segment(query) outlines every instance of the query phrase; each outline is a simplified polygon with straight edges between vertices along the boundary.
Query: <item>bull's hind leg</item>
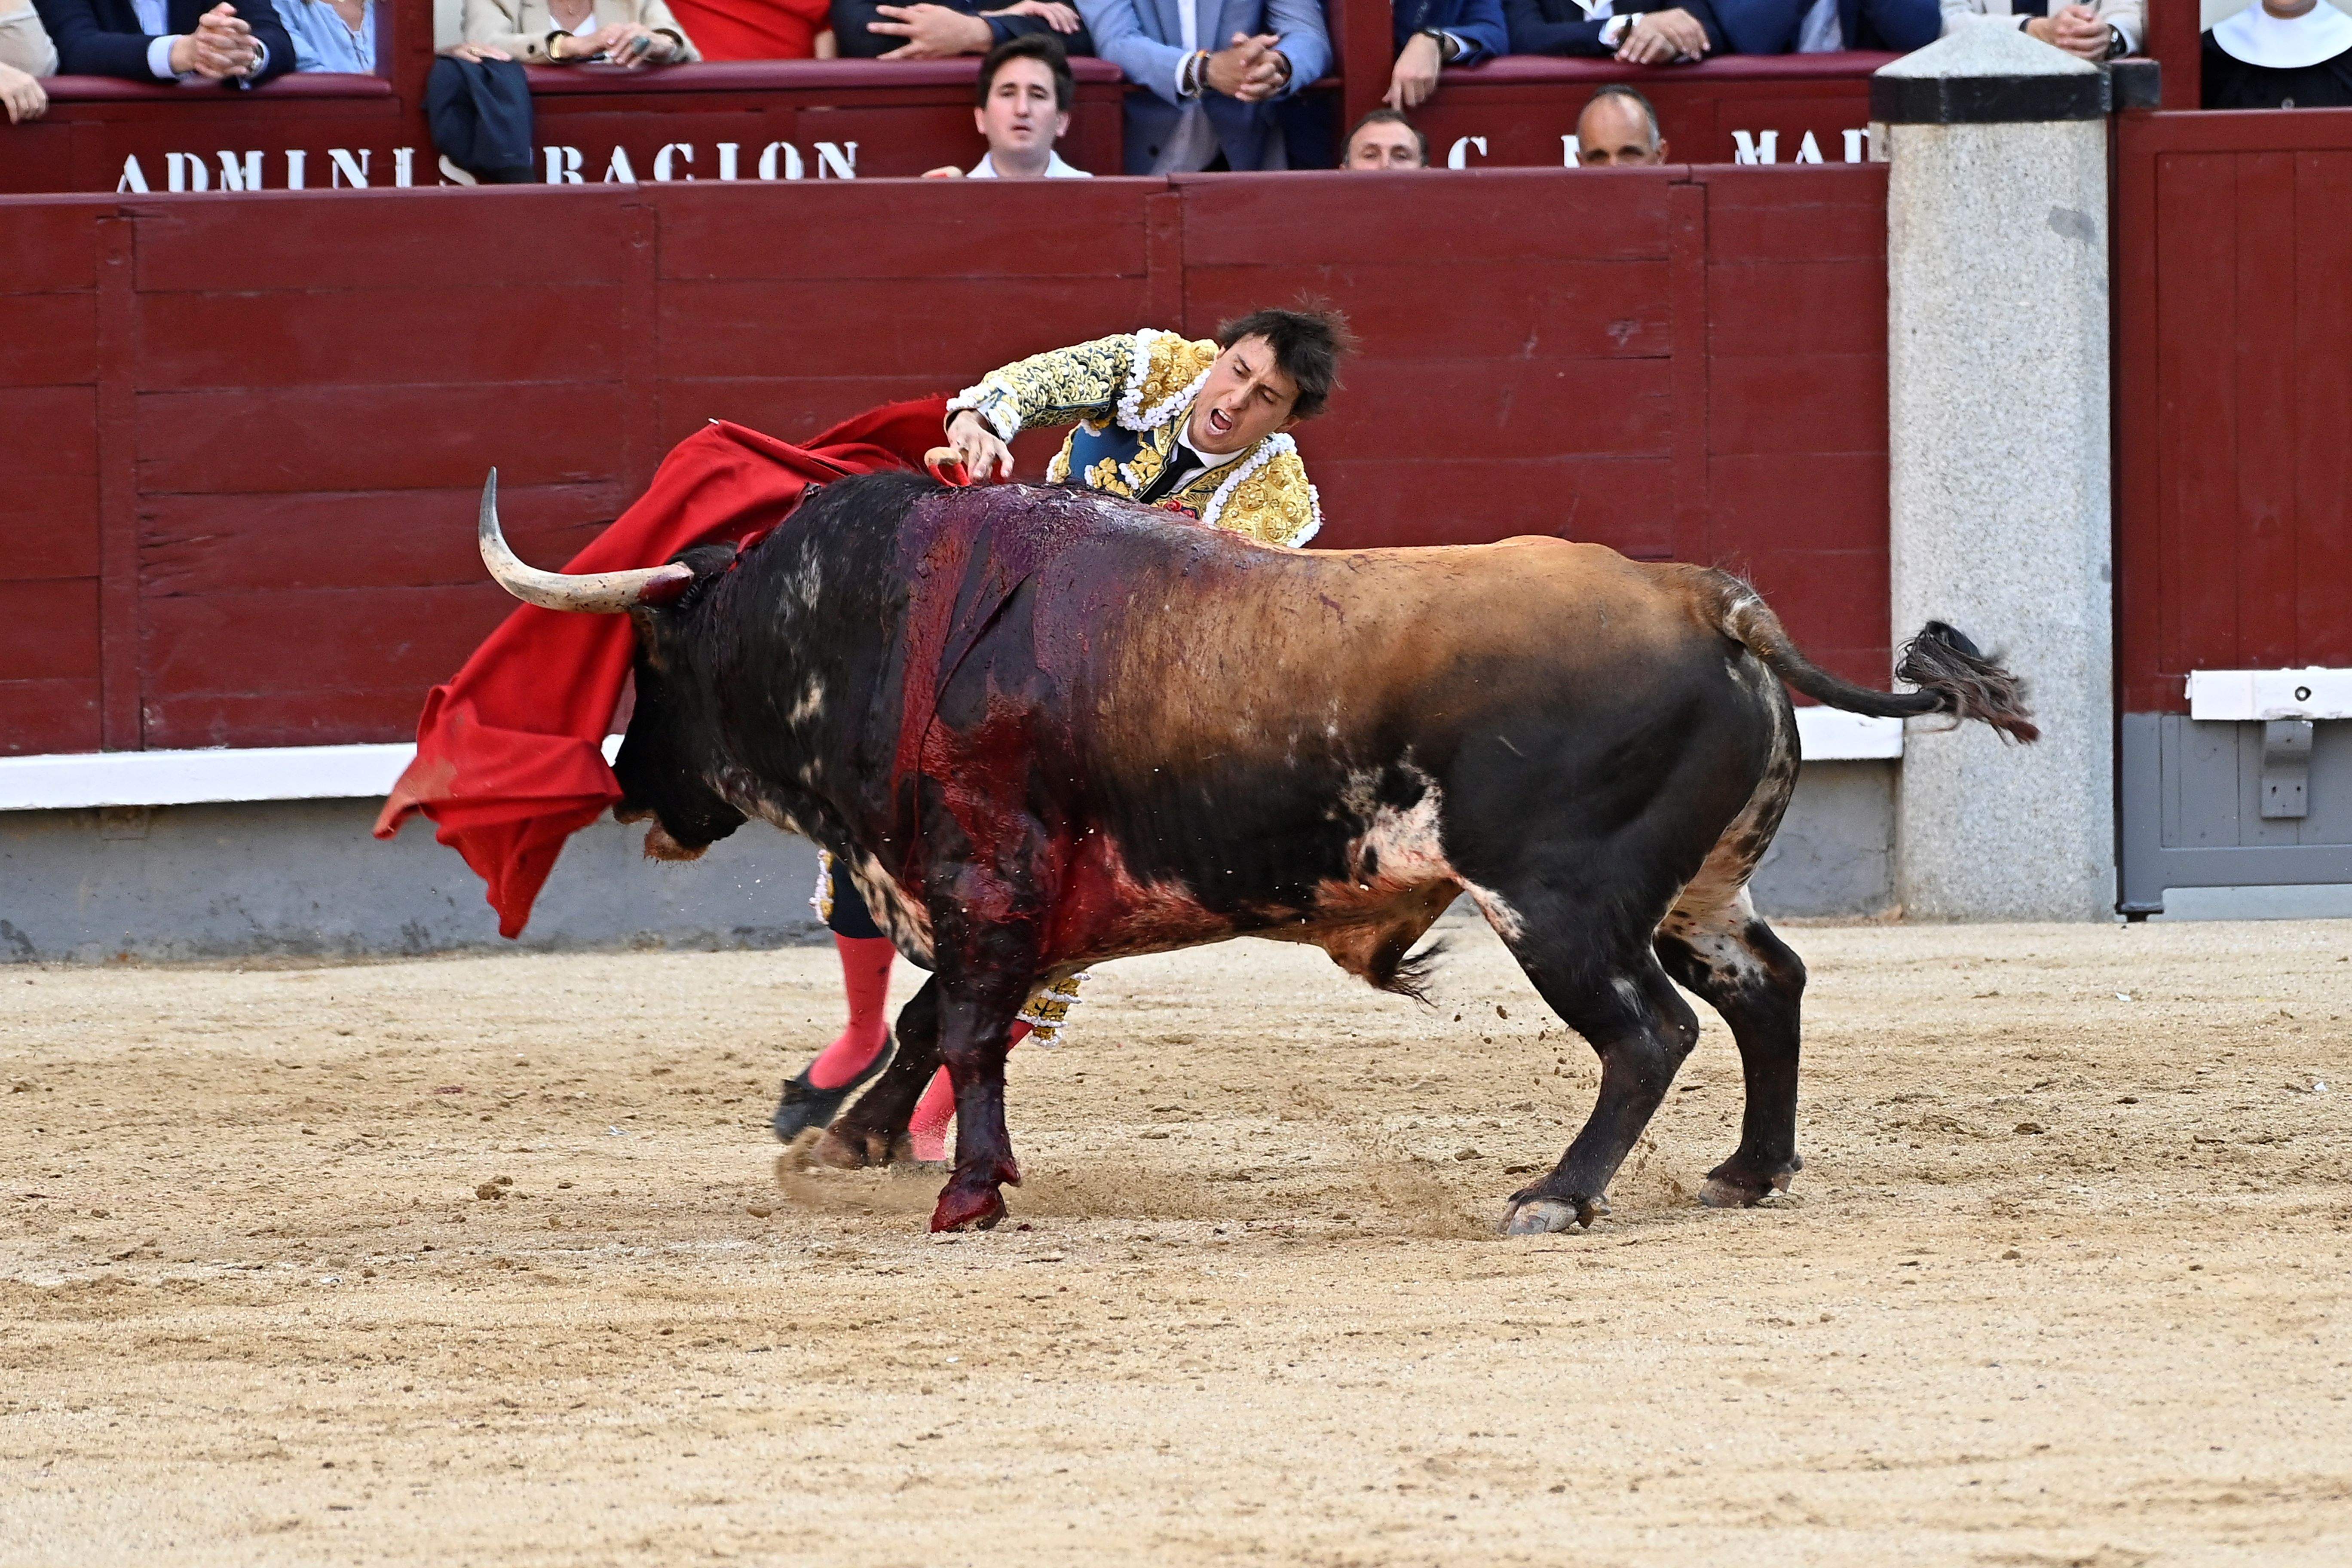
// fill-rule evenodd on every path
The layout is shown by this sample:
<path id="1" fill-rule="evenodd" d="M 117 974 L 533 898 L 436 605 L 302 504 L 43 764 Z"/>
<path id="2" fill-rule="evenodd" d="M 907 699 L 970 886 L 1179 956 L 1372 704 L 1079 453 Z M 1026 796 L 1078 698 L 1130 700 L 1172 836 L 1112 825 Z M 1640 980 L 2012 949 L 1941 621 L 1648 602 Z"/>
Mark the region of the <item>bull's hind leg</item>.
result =
<path id="1" fill-rule="evenodd" d="M 1710 1173 L 1700 1200 L 1713 1207 L 1752 1205 L 1776 1189 L 1784 1190 L 1802 1163 L 1795 1147 L 1801 1005 L 1807 973 L 1801 959 L 1756 915 L 1744 886 L 1731 900 L 1696 910 L 1679 906 L 1661 926 L 1655 943 L 1658 957 L 1672 978 L 1712 1005 L 1729 1025 L 1741 1055 L 1746 1094 L 1741 1141 L 1732 1156 Z"/>
<path id="2" fill-rule="evenodd" d="M 1546 1002 L 1591 1044 L 1602 1063 L 1600 1090 L 1588 1121 L 1550 1173 L 1513 1194 L 1505 1227 L 1513 1234 L 1533 1234 L 1585 1226 L 1607 1211 L 1605 1189 L 1654 1113 L 1697 1037 L 1696 1017 L 1675 991 L 1640 933 L 1593 933 L 1594 924 L 1559 911 L 1540 929 L 1504 930 L 1507 942 Z"/>
<path id="3" fill-rule="evenodd" d="M 897 1022 L 898 1050 L 887 1068 L 833 1124 L 815 1145 L 814 1156 L 824 1163 L 843 1168 L 887 1163 L 898 1155 L 914 1108 L 940 1064 L 940 988 L 935 978 L 928 980 L 899 1013 Z"/>

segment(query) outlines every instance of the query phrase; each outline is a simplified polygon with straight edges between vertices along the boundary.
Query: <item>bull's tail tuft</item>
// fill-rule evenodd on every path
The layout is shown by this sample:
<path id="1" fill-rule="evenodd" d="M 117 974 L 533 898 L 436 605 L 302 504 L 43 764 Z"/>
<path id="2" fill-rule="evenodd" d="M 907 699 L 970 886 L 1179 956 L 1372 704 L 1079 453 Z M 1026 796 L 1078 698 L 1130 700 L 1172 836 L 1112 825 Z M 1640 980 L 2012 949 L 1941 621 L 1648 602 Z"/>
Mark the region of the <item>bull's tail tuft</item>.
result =
<path id="1" fill-rule="evenodd" d="M 1895 679 L 1937 695 L 1957 723 L 1974 719 L 1988 724 L 2008 740 L 2031 743 L 2041 736 L 2024 703 L 2024 680 L 1979 651 L 1969 637 L 1945 622 L 1930 621 L 1901 651 L 1895 670 Z"/>
<path id="2" fill-rule="evenodd" d="M 1825 705 L 1843 710 L 1884 717 L 1915 717 L 1945 712 L 1959 722 L 1976 719 L 1993 728 L 2006 741 L 2033 742 L 2041 734 L 2024 704 L 2025 683 L 1949 625 L 1932 621 L 1901 650 L 1895 677 L 1919 689 L 1908 693 L 1885 693 L 1848 682 L 1817 667 L 1794 644 L 1771 609 L 1749 585 L 1725 573 L 1694 568 L 1703 584 L 1701 603 L 1710 602 L 1712 624 L 1744 646 L 1792 689 Z"/>

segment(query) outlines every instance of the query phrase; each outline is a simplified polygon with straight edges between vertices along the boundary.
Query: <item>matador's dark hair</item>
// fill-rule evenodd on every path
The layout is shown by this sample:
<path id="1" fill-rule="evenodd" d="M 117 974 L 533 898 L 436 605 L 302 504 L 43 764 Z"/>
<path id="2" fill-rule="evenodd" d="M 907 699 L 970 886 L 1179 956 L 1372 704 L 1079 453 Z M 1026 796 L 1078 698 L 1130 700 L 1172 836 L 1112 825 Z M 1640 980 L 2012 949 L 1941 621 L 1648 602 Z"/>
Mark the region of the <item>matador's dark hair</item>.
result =
<path id="1" fill-rule="evenodd" d="M 1339 389 L 1339 362 L 1356 348 L 1356 341 L 1344 315 L 1324 300 L 1303 296 L 1293 309 L 1265 308 L 1220 324 L 1216 339 L 1223 349 L 1247 337 L 1257 336 L 1267 340 L 1279 367 L 1299 388 L 1292 417 L 1310 419 L 1323 411 L 1332 392 Z"/>

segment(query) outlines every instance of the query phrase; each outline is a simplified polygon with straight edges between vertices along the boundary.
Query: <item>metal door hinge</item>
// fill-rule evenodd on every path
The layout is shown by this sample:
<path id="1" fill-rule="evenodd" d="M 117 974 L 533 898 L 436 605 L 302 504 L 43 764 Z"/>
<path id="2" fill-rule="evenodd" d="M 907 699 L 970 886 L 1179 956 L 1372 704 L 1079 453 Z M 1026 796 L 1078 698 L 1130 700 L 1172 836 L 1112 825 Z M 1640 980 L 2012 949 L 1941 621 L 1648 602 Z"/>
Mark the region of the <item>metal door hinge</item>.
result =
<path id="1" fill-rule="evenodd" d="M 2309 763 L 2314 740 L 2314 723 L 2308 720 L 2274 720 L 2264 722 L 2260 813 L 2263 819 L 2300 819 L 2307 816 Z"/>

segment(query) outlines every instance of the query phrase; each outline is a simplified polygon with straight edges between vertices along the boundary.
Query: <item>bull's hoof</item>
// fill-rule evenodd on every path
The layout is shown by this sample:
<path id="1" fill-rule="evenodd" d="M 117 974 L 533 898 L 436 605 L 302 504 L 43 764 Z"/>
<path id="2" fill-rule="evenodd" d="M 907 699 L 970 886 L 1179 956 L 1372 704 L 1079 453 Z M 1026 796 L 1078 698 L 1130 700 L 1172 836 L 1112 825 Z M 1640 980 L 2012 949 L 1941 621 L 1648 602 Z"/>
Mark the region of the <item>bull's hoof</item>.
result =
<path id="1" fill-rule="evenodd" d="M 1802 1167 L 1801 1158 L 1792 1155 L 1785 1165 L 1768 1171 L 1740 1162 L 1737 1156 L 1711 1171 L 1698 1196 L 1703 1206 L 1720 1208 L 1754 1206 L 1775 1192 L 1787 1192 L 1794 1173 Z"/>
<path id="2" fill-rule="evenodd" d="M 828 1129 L 814 1142 L 810 1150 L 810 1156 L 815 1163 L 834 1169 L 855 1170 L 877 1163 L 870 1140 L 861 1135 Z"/>
<path id="3" fill-rule="evenodd" d="M 1515 1201 L 1507 1214 L 1503 1231 L 1509 1235 L 1539 1235 L 1590 1228 L 1594 1220 L 1610 1213 L 1605 1198 L 1598 1196 L 1573 1199 L 1537 1196 Z"/>
<path id="4" fill-rule="evenodd" d="M 992 1229 L 1005 1215 L 1007 1209 L 1000 1192 L 992 1186 L 976 1191 L 958 1189 L 951 1184 L 940 1195 L 929 1226 L 932 1232 Z"/>

